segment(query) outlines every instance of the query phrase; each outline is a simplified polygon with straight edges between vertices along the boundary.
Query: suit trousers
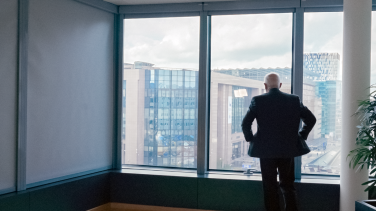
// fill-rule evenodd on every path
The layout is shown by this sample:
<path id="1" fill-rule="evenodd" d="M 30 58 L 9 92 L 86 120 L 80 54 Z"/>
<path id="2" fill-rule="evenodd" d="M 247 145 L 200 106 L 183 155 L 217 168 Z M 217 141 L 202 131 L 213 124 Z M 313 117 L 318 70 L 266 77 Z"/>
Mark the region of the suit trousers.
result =
<path id="1" fill-rule="evenodd" d="M 261 171 L 262 175 L 264 195 L 264 199 L 265 205 L 267 211 L 280 211 L 279 198 L 278 192 L 277 171 L 279 174 L 279 186 L 281 189 L 284 199 L 285 204 L 284 209 L 286 211 L 298 211 L 297 206 L 296 193 L 294 185 L 295 176 L 294 173 L 294 157 L 290 158 L 260 158 Z"/>

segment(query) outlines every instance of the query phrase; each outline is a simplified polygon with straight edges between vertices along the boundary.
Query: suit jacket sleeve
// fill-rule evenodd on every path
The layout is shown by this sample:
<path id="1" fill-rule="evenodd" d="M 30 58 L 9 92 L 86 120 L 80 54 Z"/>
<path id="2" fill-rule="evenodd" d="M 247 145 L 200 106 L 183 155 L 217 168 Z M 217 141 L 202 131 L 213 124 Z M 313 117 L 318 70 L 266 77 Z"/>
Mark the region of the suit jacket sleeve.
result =
<path id="1" fill-rule="evenodd" d="M 256 105 L 254 97 L 251 101 L 251 104 L 243 120 L 242 125 L 242 130 L 244 135 L 247 142 L 252 142 L 254 137 L 253 135 L 252 128 L 252 123 L 256 117 Z"/>
<path id="2" fill-rule="evenodd" d="M 300 102 L 300 117 L 304 124 L 303 125 L 303 126 L 299 132 L 299 136 L 304 140 L 306 140 L 307 139 L 310 132 L 313 128 L 316 122 L 316 119 L 312 112 L 305 106 L 304 106 L 302 102 Z"/>

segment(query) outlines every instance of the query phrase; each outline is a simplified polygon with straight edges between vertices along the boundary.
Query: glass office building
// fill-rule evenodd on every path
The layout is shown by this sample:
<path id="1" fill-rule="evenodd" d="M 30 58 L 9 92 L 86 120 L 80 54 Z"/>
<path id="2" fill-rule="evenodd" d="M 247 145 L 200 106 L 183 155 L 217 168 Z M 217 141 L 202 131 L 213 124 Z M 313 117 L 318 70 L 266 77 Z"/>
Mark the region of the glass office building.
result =
<path id="1" fill-rule="evenodd" d="M 307 54 L 304 54 L 304 72 L 311 72 L 318 73 L 319 76 L 314 78 L 315 92 L 316 96 L 321 99 L 322 103 L 322 109 L 321 122 L 323 122 L 321 125 L 321 133 L 322 139 L 329 136 L 339 141 L 341 140 L 341 132 L 340 134 L 341 124 L 341 81 L 339 80 L 340 62 L 340 57 L 338 53 L 311 53 Z M 309 80 L 304 80 L 305 83 Z"/>
<path id="2" fill-rule="evenodd" d="M 149 63 L 143 62 L 136 62 L 133 64 L 125 64 L 125 77 L 123 89 L 123 153 L 123 163 L 159 166 L 168 166 L 190 168 L 196 168 L 197 126 L 197 116 L 198 72 L 193 70 L 181 69 L 164 69 L 156 67 Z M 137 91 L 133 86 L 131 90 L 127 90 L 127 83 L 138 83 Z M 129 106 L 138 108 L 138 112 L 126 112 Z M 127 118 L 137 120 L 132 122 L 126 121 Z M 136 150 L 130 155 L 132 148 Z M 127 95 L 127 101 L 124 100 Z"/>

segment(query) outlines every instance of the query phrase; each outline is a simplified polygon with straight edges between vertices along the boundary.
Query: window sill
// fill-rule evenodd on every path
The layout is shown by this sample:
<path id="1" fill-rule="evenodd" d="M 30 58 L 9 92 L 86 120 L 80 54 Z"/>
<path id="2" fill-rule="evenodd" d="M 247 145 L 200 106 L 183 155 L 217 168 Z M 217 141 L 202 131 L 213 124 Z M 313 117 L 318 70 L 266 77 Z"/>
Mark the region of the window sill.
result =
<path id="1" fill-rule="evenodd" d="M 153 175 L 162 176 L 186 177 L 193 178 L 221 179 L 232 180 L 243 180 L 258 181 L 262 181 L 261 174 L 259 173 L 255 173 L 252 175 L 244 175 L 244 173 L 236 172 L 210 171 L 204 175 L 197 175 L 197 170 L 187 169 L 177 169 L 161 168 L 155 167 L 157 168 L 151 168 L 139 166 L 140 167 L 124 167 L 120 170 L 115 170 L 111 172 L 131 174 Z M 340 178 L 336 177 L 320 175 L 302 175 L 302 179 L 299 181 L 294 181 L 297 183 L 322 184 L 329 184 L 340 185 Z"/>
<path id="2" fill-rule="evenodd" d="M 199 177 L 197 176 L 197 172 L 196 170 L 186 169 L 182 169 L 164 168 L 152 167 L 152 168 L 140 166 L 136 167 L 124 167 L 120 170 L 116 170 L 112 172 L 115 172 L 133 174 L 155 175 L 160 176 L 167 176 L 186 177 Z"/>

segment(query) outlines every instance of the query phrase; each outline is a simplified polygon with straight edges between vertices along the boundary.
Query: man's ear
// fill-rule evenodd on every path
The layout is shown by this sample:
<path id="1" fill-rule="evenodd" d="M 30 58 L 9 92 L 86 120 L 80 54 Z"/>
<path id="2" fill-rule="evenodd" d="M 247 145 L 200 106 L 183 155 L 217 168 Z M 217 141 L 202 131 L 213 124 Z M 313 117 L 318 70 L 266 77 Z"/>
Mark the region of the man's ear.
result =
<path id="1" fill-rule="evenodd" d="M 267 84 L 265 83 L 264 82 L 265 90 L 267 90 Z"/>
<path id="2" fill-rule="evenodd" d="M 282 84 L 281 82 L 279 88 L 281 88 Z"/>

